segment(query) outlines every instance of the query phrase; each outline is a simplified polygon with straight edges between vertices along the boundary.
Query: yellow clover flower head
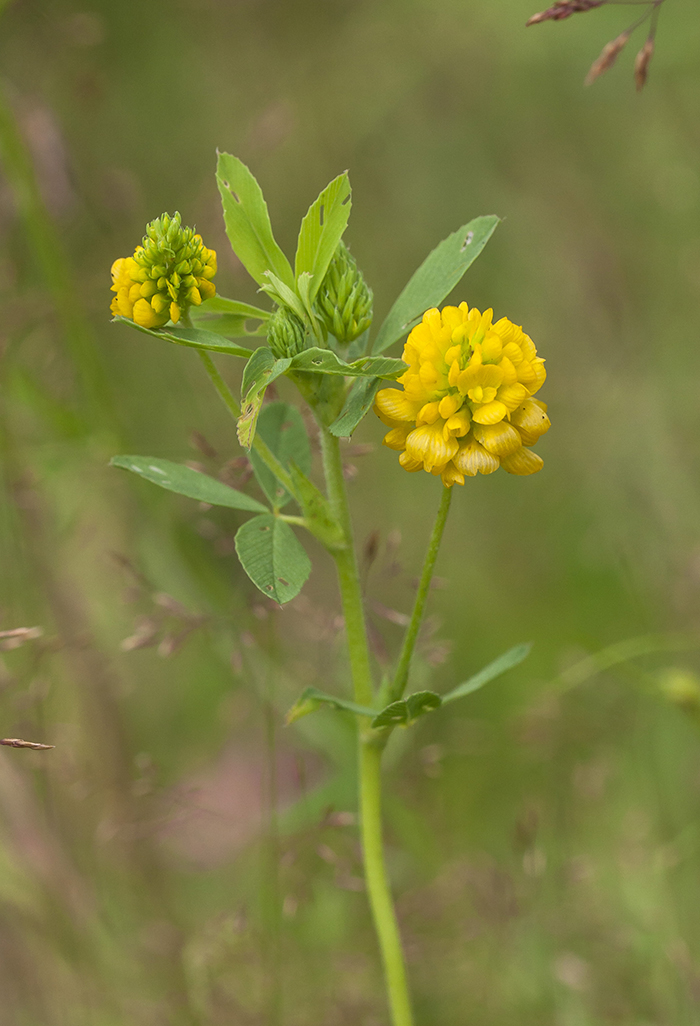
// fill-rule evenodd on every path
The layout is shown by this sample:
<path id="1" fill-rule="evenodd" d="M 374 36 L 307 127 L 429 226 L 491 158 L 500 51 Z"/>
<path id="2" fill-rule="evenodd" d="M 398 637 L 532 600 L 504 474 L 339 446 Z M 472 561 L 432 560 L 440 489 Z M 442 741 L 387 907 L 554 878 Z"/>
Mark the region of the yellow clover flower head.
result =
<path id="1" fill-rule="evenodd" d="M 550 427 L 546 404 L 533 397 L 547 378 L 543 361 L 530 337 L 505 317 L 493 324 L 493 310 L 482 313 L 463 304 L 428 310 L 407 338 L 402 358 L 409 368 L 398 380 L 403 389 L 388 388 L 378 391 L 374 411 L 390 429 L 383 444 L 400 452 L 399 461 L 408 472 L 423 470 L 441 476 L 445 485 L 464 484 L 464 477 L 492 473 L 500 467 L 512 474 L 527 475 L 540 471 L 544 461 L 530 449 Z"/>
<path id="2" fill-rule="evenodd" d="M 137 246 L 132 257 L 120 258 L 112 265 L 112 291 L 116 293 L 111 303 L 111 314 L 125 317 L 146 328 L 162 328 L 169 320 L 176 324 L 190 307 L 216 295 L 216 288 L 211 280 L 217 272 L 216 252 L 204 246 L 201 237 L 188 227 L 182 227 L 180 213 L 172 215 L 163 214 L 148 225 L 141 245 Z"/>

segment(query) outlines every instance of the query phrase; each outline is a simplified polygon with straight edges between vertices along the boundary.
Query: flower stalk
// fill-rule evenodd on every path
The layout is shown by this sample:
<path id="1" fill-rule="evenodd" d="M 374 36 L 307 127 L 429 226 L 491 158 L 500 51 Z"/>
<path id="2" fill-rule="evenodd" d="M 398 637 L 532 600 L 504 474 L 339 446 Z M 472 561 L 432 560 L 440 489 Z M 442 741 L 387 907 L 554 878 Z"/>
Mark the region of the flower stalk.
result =
<path id="1" fill-rule="evenodd" d="M 410 667 L 425 609 L 435 565 L 451 503 L 452 489 L 444 486 L 442 495 L 424 563 L 412 613 L 406 632 L 395 675 L 388 697 L 389 702 L 398 701 L 402 696 L 407 684 Z"/>

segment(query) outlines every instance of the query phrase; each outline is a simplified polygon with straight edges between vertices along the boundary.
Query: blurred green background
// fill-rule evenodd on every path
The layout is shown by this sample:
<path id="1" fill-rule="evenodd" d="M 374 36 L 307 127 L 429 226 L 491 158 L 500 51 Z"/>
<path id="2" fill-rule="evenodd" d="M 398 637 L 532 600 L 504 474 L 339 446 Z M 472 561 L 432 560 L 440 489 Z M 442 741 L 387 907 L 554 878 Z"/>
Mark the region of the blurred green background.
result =
<path id="1" fill-rule="evenodd" d="M 537 0 L 124 0 L 120 3 L 14 0 L 2 12 L 0 136 L 0 631 L 38 625 L 44 637 L 0 653 L 1 734 L 55 743 L 51 753 L 0 750 L 0 1023 L 9 1026 L 307 1026 L 387 1023 L 378 958 L 360 878 L 350 726 L 325 712 L 283 730 L 283 713 L 304 685 L 343 688 L 346 664 L 331 562 L 310 544 L 316 567 L 301 597 L 281 612 L 267 606 L 240 571 L 231 546 L 239 515 L 159 492 L 107 466 L 111 454 L 129 452 L 197 462 L 235 482 L 247 474 L 232 426 L 194 355 L 109 323 L 109 267 L 140 240 L 147 219 L 177 208 L 219 254 L 221 294 L 256 302 L 255 287 L 227 246 L 213 174 L 217 145 L 248 162 L 265 190 L 279 241 L 291 256 L 300 219 L 327 180 L 349 167 L 355 206 L 346 238 L 375 291 L 377 324 L 415 267 L 442 237 L 477 214 L 497 213 L 506 220 L 454 296 L 523 324 L 547 360 L 551 431 L 538 446 L 546 467 L 537 477 L 471 479 L 455 496 L 415 682 L 446 689 L 518 641 L 535 641 L 529 661 L 483 692 L 394 739 L 386 779 L 389 856 L 420 1026 L 683 1026 L 700 1020 L 700 737 L 694 722 L 659 692 L 658 672 L 674 665 L 694 674 L 700 610 L 698 320 L 700 293 L 700 20 L 692 0 L 666 4 L 647 89 L 633 92 L 631 51 L 589 90 L 581 81 L 603 45 L 629 23 L 624 7 L 524 30 Z M 439 492 L 434 478 L 403 473 L 370 414 L 347 449 L 357 534 L 366 551 L 366 587 L 378 665 L 395 655 L 401 635 L 392 611 L 407 612 Z M 652 633 L 684 650 L 647 656 L 573 685 L 566 668 L 605 646 Z M 220 369 L 235 388 L 241 364 L 221 359 Z"/>

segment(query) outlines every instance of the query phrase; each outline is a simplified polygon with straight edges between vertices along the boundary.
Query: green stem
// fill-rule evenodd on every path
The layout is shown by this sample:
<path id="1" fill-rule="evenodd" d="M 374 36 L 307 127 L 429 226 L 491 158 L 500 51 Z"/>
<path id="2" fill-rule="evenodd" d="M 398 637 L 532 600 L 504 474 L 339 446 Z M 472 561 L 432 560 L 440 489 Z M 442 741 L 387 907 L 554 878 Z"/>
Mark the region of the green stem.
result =
<path id="1" fill-rule="evenodd" d="M 359 718 L 358 734 L 360 801 L 359 806 L 364 869 L 370 906 L 380 948 L 393 1026 L 412 1026 L 413 1021 L 401 940 L 385 866 L 381 820 L 381 758 L 384 743 L 368 729 L 367 721 Z M 336 563 L 344 615 L 355 699 L 359 705 L 372 705 L 373 693 L 370 661 L 360 581 L 353 541 L 352 527 L 338 440 L 323 426 L 321 432 L 322 454 L 329 501 L 343 532 L 345 547 L 332 553 Z"/>
<path id="2" fill-rule="evenodd" d="M 240 407 L 228 386 L 221 375 L 209 353 L 203 350 L 199 350 L 200 358 L 221 399 L 236 422 L 241 414 Z M 293 497 L 298 500 L 297 492 L 290 476 L 283 466 L 259 435 L 256 433 L 253 443 L 253 448 L 276 478 Z"/>
<path id="3" fill-rule="evenodd" d="M 407 683 L 411 662 L 424 613 L 433 573 L 451 502 L 452 489 L 444 486 L 442 496 L 426 555 L 410 622 L 407 628 L 395 676 L 389 692 L 389 702 L 398 701 L 402 696 Z"/>
<path id="4" fill-rule="evenodd" d="M 331 510 L 341 527 L 345 545 L 332 553 L 336 563 L 342 602 L 352 675 L 355 701 L 360 705 L 371 706 L 373 701 L 373 693 L 371 667 L 360 581 L 353 540 L 353 534 L 338 438 L 332 435 L 326 427 L 321 426 L 321 441 L 324 471 Z"/>
<path id="5" fill-rule="evenodd" d="M 360 817 L 365 879 L 376 932 L 379 941 L 393 1026 L 412 1026 L 413 1021 L 407 977 L 398 925 L 385 866 L 381 819 L 381 758 L 383 747 L 379 744 L 360 740 Z"/>

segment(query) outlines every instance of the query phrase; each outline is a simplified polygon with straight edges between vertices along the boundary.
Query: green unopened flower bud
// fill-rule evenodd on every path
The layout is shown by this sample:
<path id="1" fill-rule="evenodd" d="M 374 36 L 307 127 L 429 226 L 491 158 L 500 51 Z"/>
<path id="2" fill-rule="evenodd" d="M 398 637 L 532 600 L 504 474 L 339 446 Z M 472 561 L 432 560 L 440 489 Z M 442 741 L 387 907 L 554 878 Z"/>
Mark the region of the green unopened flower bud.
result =
<path id="1" fill-rule="evenodd" d="M 327 272 L 317 298 L 317 307 L 320 318 L 329 332 L 342 344 L 350 343 L 364 333 L 371 325 L 373 295 L 355 261 L 345 244 L 341 241 L 338 246 Z"/>
<path id="2" fill-rule="evenodd" d="M 211 279 L 215 276 L 217 268 L 216 252 L 204 246 L 201 237 L 188 227 L 182 227 L 180 213 L 172 215 L 164 214 L 149 224 L 141 245 L 136 248 L 133 257 L 121 258 L 113 263 L 112 272 L 114 297 L 111 306 L 112 313 L 133 319 L 139 325 L 149 328 L 163 327 L 169 320 L 176 324 L 190 307 L 215 296 L 216 291 Z"/>
<path id="3" fill-rule="evenodd" d="M 279 359 L 295 356 L 306 348 L 306 329 L 304 324 L 294 312 L 285 307 L 279 307 L 269 319 L 267 327 L 267 338 L 269 347 L 275 356 Z"/>

